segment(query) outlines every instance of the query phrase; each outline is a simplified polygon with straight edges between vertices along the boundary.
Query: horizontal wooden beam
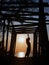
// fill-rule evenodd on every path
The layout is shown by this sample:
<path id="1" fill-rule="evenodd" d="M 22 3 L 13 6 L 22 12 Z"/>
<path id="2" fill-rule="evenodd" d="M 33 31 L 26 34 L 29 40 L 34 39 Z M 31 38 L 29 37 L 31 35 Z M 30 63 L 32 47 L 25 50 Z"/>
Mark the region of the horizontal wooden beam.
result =
<path id="1" fill-rule="evenodd" d="M 22 5 L 20 4 L 31 5 L 36 5 L 36 6 L 40 4 L 41 3 L 37 2 L 39 3 L 35 2 L 20 2 L 22 1 L 18 2 L 6 2 L 0 1 L 0 4 L 9 4 L 7 5 L 14 4 L 18 4 Z M 44 2 L 42 3 L 41 4 L 43 4 L 44 6 L 48 6 L 48 3 Z"/>
<path id="2" fill-rule="evenodd" d="M 9 25 L 10 28 L 11 27 L 26 27 L 37 26 L 38 24 L 39 23 L 35 23 L 31 24 L 27 24 L 15 25 Z M 4 24 L 0 25 L 0 26 L 4 26 L 2 25 Z M 4 25 L 7 26 L 8 26 L 8 25 Z"/>
<path id="3" fill-rule="evenodd" d="M 8 5 L 13 5 L 11 6 L 7 6 L 4 8 L 20 8 L 18 7 L 23 8 L 28 8 L 31 7 L 29 8 L 35 7 L 39 7 L 40 5 L 39 1 L 38 3 L 30 2 L 32 3 L 24 3 L 18 2 L 20 3 L 16 2 L 0 2 L 1 5 L 5 5 L 5 4 Z M 41 3 L 43 7 L 49 7 L 49 4 L 47 3 Z M 19 4 L 21 6 L 18 6 Z M 16 6 L 14 6 L 15 4 Z M 3 7 L 4 7 L 5 6 L 3 6 Z M 18 5 L 17 5 L 17 4 L 18 4 Z"/>
<path id="4" fill-rule="evenodd" d="M 13 17 L 20 16 L 31 16 L 36 15 L 34 16 L 39 16 L 40 13 L 38 12 L 29 12 L 25 11 L 27 12 L 23 11 L 25 12 L 21 12 L 13 14 L 11 13 L 12 14 L 4 13 L 5 14 L 1 13 L 0 16 L 9 16 Z M 49 16 L 49 13 L 44 13 L 45 16 Z"/>

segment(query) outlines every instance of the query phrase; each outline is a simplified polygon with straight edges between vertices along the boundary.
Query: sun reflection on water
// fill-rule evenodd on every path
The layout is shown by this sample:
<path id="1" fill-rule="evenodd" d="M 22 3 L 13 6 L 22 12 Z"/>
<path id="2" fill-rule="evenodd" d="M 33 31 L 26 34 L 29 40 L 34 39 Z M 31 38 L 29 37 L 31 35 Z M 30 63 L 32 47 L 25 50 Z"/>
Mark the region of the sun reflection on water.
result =
<path id="1" fill-rule="evenodd" d="M 17 56 L 15 57 L 21 58 L 25 57 L 25 52 L 20 52 L 14 55 Z"/>

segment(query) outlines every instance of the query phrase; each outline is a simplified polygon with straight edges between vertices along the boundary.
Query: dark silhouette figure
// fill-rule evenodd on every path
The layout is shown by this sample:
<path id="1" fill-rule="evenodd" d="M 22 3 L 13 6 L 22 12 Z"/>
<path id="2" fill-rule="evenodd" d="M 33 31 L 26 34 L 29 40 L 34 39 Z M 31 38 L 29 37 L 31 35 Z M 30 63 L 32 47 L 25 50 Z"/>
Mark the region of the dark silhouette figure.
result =
<path id="1" fill-rule="evenodd" d="M 27 46 L 27 50 L 25 56 L 25 57 L 29 57 L 30 52 L 31 50 L 30 41 L 28 40 L 30 40 L 29 36 L 26 40 Z"/>

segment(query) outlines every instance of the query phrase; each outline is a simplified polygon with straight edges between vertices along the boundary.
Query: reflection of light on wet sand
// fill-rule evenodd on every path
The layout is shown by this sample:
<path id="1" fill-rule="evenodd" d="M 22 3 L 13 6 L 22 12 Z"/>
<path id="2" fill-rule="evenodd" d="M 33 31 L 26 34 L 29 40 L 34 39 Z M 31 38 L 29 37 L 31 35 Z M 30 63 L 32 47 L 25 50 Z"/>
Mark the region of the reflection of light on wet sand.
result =
<path id="1" fill-rule="evenodd" d="M 18 57 L 18 58 L 22 58 L 25 57 L 25 53 L 24 52 L 20 52 L 14 55 Z"/>

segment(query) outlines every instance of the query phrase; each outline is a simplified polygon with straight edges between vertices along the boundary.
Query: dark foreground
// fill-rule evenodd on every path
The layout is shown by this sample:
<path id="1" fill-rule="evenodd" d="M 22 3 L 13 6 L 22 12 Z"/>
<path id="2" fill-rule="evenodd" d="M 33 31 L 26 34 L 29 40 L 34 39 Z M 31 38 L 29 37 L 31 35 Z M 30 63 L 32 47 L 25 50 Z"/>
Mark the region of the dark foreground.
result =
<path id="1" fill-rule="evenodd" d="M 0 65 L 46 65 L 44 64 L 48 65 L 47 60 L 45 57 L 41 57 L 37 58 L 38 57 L 34 58 L 30 58 L 32 57 L 28 58 L 20 58 L 12 57 L 14 58 L 8 57 L 0 57 Z"/>

